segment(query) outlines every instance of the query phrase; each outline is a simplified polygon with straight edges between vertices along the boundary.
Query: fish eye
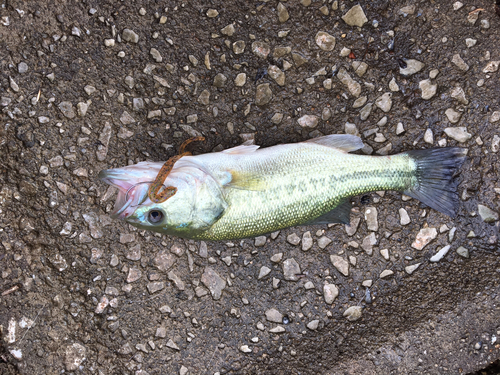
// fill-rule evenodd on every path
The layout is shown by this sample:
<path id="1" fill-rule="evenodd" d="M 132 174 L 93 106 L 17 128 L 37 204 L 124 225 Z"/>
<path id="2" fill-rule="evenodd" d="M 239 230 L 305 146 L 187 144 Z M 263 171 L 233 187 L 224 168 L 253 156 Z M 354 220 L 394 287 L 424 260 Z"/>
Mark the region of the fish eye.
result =
<path id="1" fill-rule="evenodd" d="M 148 214 L 148 219 L 150 223 L 154 224 L 158 223 L 163 220 L 164 215 L 162 211 L 158 210 L 150 210 Z"/>

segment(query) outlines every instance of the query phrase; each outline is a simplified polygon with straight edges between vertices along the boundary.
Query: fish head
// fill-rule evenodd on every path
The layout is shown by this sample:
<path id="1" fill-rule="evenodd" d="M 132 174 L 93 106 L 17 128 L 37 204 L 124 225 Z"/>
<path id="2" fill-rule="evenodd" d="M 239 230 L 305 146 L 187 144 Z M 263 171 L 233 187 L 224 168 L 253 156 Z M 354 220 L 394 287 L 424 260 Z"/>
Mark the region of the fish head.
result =
<path id="1" fill-rule="evenodd" d="M 220 217 L 227 206 L 220 183 L 208 173 L 200 165 L 180 159 L 175 165 L 163 185 L 177 188 L 175 194 L 165 201 L 160 203 L 155 203 L 148 198 L 148 190 L 160 170 L 163 163 L 142 162 L 131 166 L 101 171 L 98 177 L 104 182 L 119 189 L 118 194 L 113 212 L 111 216 L 125 221 L 139 228 L 176 236 L 188 238 L 194 238 L 201 232 L 208 230 Z"/>

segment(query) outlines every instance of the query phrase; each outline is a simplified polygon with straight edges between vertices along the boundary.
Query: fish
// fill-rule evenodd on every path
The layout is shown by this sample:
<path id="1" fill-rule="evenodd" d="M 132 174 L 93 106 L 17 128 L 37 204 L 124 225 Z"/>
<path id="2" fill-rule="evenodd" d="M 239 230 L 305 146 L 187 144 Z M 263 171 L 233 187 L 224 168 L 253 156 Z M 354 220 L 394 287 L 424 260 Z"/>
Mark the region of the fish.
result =
<path id="1" fill-rule="evenodd" d="M 459 208 L 457 174 L 465 160 L 467 148 L 451 147 L 414 150 L 388 156 L 374 156 L 351 153 L 364 147 L 362 140 L 357 136 L 345 134 L 333 134 L 296 143 L 282 144 L 264 148 L 246 143 L 223 151 L 196 155 L 185 153 L 176 157 L 174 164 L 170 166 L 162 186 L 170 191 L 166 200 L 156 199 L 150 192 L 153 182 L 158 181 L 164 162 L 140 162 L 134 165 L 100 171 L 98 178 L 119 190 L 111 217 L 123 220 L 136 227 L 178 237 L 199 240 L 231 240 L 254 237 L 291 227 L 335 223 L 350 224 L 351 197 L 375 191 L 393 190 L 401 192 L 450 217 L 455 217 Z"/>

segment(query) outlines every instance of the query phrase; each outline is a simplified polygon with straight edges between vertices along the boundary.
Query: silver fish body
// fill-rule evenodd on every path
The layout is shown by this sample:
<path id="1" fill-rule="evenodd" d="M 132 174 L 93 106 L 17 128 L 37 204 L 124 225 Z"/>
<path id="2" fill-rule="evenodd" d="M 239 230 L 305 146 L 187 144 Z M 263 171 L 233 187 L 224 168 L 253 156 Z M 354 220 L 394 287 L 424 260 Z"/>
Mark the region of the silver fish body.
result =
<path id="1" fill-rule="evenodd" d="M 349 135 L 331 135 L 300 143 L 280 145 L 262 149 L 257 146 L 239 146 L 222 152 L 183 157 L 175 164 L 164 185 L 177 187 L 177 194 L 162 203 L 153 203 L 146 196 L 148 183 L 154 180 L 163 163 L 141 163 L 134 166 L 100 172 L 100 178 L 120 189 L 116 205 L 115 216 L 139 227 L 181 237 L 210 240 L 224 240 L 251 237 L 302 224 L 322 224 L 330 222 L 349 222 L 350 203 L 349 197 L 373 191 L 392 190 L 402 191 L 449 215 L 454 215 L 459 202 L 452 176 L 464 159 L 463 149 L 449 148 L 413 151 L 396 155 L 375 157 L 347 153 L 364 147 L 360 139 Z"/>

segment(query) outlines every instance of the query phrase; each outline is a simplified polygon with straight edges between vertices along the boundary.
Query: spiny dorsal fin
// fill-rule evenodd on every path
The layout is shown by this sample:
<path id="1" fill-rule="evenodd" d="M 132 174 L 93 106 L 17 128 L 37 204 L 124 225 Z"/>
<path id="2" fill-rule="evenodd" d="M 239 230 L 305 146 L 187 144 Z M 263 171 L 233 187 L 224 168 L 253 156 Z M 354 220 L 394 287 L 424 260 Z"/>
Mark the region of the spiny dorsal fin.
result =
<path id="1" fill-rule="evenodd" d="M 336 148 L 346 152 L 354 151 L 360 149 L 364 147 L 364 145 L 360 138 L 356 136 L 347 134 L 334 134 L 307 140 L 306 142 L 319 144 L 328 147 Z"/>
<path id="2" fill-rule="evenodd" d="M 249 145 L 243 144 L 238 146 L 224 150 L 221 152 L 228 154 L 238 154 L 242 155 L 243 154 L 249 154 L 254 152 L 261 146 L 255 145 Z"/>
<path id="3" fill-rule="evenodd" d="M 310 225 L 325 224 L 336 223 L 349 224 L 350 222 L 351 203 L 347 200 L 340 204 L 332 210 L 320 216 L 315 219 L 305 223 L 304 225 Z"/>

